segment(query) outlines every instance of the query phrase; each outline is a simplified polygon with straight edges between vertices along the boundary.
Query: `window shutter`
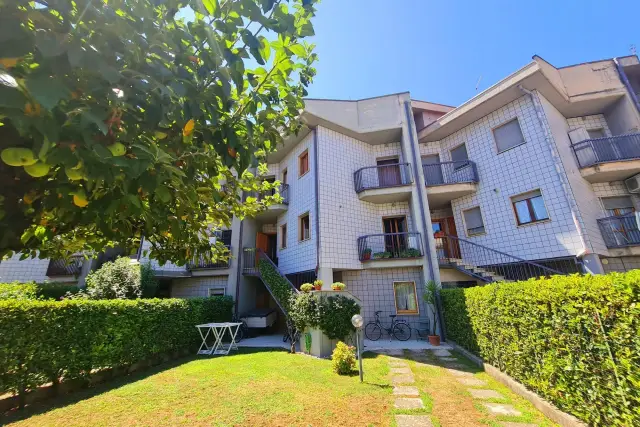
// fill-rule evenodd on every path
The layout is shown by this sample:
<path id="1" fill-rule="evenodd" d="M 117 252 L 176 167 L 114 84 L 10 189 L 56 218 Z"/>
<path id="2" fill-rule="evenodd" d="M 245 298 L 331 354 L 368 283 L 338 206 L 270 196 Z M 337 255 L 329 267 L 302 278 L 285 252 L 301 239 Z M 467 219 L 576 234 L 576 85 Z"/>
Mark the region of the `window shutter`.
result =
<path id="1" fill-rule="evenodd" d="M 493 131 L 499 153 L 518 145 L 524 142 L 524 138 L 518 121 L 519 120 L 515 119 L 497 128 Z"/>
<path id="2" fill-rule="evenodd" d="M 632 208 L 634 207 L 630 196 L 620 196 L 618 197 L 613 197 L 601 198 L 605 209 L 609 210 L 610 209 L 615 209 Z"/>
<path id="3" fill-rule="evenodd" d="M 465 222 L 467 229 L 479 228 L 484 226 L 481 214 L 480 209 L 481 208 L 478 207 L 465 211 L 464 212 Z"/>

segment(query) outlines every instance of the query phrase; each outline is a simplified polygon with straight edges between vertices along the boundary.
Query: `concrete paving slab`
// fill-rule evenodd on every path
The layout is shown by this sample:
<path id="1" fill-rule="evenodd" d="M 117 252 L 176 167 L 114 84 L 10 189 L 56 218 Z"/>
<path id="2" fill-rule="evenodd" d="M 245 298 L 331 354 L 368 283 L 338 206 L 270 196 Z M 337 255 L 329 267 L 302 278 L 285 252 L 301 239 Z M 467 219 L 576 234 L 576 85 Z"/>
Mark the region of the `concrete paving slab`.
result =
<path id="1" fill-rule="evenodd" d="M 413 375 L 396 375 L 398 376 L 393 376 L 391 379 L 392 384 L 395 385 L 407 384 L 411 384 L 415 383 L 415 380 Z"/>
<path id="2" fill-rule="evenodd" d="M 511 405 L 486 402 L 482 404 L 488 409 L 491 414 L 498 415 L 520 416 L 522 413 Z"/>
<path id="3" fill-rule="evenodd" d="M 538 425 L 536 424 L 529 423 L 509 422 L 499 422 L 499 424 L 503 427 L 538 427 Z"/>
<path id="4" fill-rule="evenodd" d="M 505 397 L 500 393 L 494 390 L 488 389 L 466 389 L 471 394 L 473 398 L 480 399 L 505 399 Z"/>
<path id="5" fill-rule="evenodd" d="M 410 368 L 408 367 L 393 367 L 389 370 L 393 374 L 412 374 L 412 372 Z"/>
<path id="6" fill-rule="evenodd" d="M 394 407 L 397 409 L 420 409 L 425 408 L 421 398 L 408 398 L 404 397 L 402 398 L 398 398 L 395 400 Z"/>
<path id="7" fill-rule="evenodd" d="M 451 356 L 452 354 L 449 350 L 445 349 L 435 349 L 431 352 L 436 356 Z"/>
<path id="8" fill-rule="evenodd" d="M 473 374 L 470 372 L 462 371 L 455 369 L 446 369 L 448 373 L 458 377 L 473 377 Z"/>
<path id="9" fill-rule="evenodd" d="M 395 418 L 397 427 L 433 427 L 429 415 L 396 415 Z"/>
<path id="10" fill-rule="evenodd" d="M 475 378 L 456 378 L 457 381 L 464 385 L 474 387 L 481 386 L 485 386 L 487 385 L 486 381 Z"/>
<path id="11" fill-rule="evenodd" d="M 394 395 L 415 396 L 419 396 L 419 391 L 417 387 L 411 386 L 395 386 L 393 389 L 393 393 Z"/>

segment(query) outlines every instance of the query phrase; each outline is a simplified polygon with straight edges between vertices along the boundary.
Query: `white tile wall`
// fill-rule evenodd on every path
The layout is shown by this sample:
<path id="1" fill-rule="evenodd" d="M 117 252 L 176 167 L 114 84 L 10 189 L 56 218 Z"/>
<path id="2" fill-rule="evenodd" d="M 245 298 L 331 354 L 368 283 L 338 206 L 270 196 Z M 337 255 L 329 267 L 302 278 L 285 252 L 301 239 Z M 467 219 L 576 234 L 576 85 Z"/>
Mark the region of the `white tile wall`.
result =
<path id="1" fill-rule="evenodd" d="M 354 187 L 354 172 L 363 167 L 376 165 L 376 158 L 398 155 L 400 162 L 404 162 L 399 143 L 376 145 L 372 145 L 347 136 L 326 128 L 318 127 L 318 138 L 320 158 L 320 181 L 319 185 L 321 241 L 321 266 L 337 269 L 361 269 L 362 265 L 358 258 L 357 238 L 369 234 L 383 233 L 382 216 L 407 215 L 408 229 L 413 231 L 414 227 L 408 203 L 378 204 L 360 201 Z"/>
<path id="2" fill-rule="evenodd" d="M 440 155 L 442 161 L 450 160 L 449 149 L 466 142 L 469 158 L 477 163 L 480 182 L 478 192 L 451 201 L 459 236 L 465 237 L 461 211 L 480 205 L 485 223 L 486 234 L 467 238 L 471 241 L 527 259 L 540 259 L 576 255 L 583 246 L 572 218 L 571 212 L 558 177 L 552 157 L 545 139 L 545 134 L 538 121 L 533 104 L 527 96 L 523 96 L 442 140 Z M 541 189 L 551 221 L 518 227 L 509 197 L 535 189 Z M 518 118 L 526 143 L 498 155 L 492 129 L 516 117 Z M 422 144 L 421 153 L 426 153 L 427 149 L 430 144 Z"/>
<path id="3" fill-rule="evenodd" d="M 229 294 L 228 283 L 228 276 L 217 276 L 213 277 L 198 277 L 173 279 L 171 285 L 171 298 L 209 297 L 209 288 L 225 288 L 227 296 Z"/>
<path id="4" fill-rule="evenodd" d="M 588 130 L 599 129 L 603 129 L 607 137 L 613 136 L 610 131 L 604 115 L 602 114 L 598 114 L 596 115 L 585 116 L 581 117 L 569 118 L 568 117 L 567 122 L 569 126 L 569 130 L 573 130 L 582 127 Z"/>
<path id="5" fill-rule="evenodd" d="M 35 281 L 36 282 L 42 282 L 50 280 L 46 273 L 49 263 L 49 259 L 32 259 L 20 260 L 20 255 L 14 255 L 13 257 L 0 261 L 0 282 L 5 283 L 9 283 L 14 281 L 27 282 Z"/>
<path id="6" fill-rule="evenodd" d="M 287 167 L 289 190 L 289 203 L 287 211 L 277 218 L 278 248 L 278 266 L 285 274 L 311 270 L 315 269 L 317 264 L 316 228 L 315 195 L 315 157 L 313 141 L 313 132 L 311 132 L 281 161 L 277 167 L 270 165 L 270 171 L 275 170 L 281 171 Z M 307 212 L 310 216 L 311 238 L 302 242 L 298 240 L 299 232 L 299 216 Z M 298 156 L 308 149 L 310 172 L 299 178 L 298 163 Z M 280 225 L 287 223 L 287 248 L 283 249 L 279 247 L 281 242 Z M 277 175 L 278 180 L 282 177 Z"/>

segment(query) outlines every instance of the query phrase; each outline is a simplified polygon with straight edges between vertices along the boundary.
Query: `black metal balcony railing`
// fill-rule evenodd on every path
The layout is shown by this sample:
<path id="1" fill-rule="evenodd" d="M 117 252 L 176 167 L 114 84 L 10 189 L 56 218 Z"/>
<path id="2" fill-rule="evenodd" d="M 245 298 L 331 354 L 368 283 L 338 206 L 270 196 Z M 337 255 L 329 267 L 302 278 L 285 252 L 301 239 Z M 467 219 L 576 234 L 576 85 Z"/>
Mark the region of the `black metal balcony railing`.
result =
<path id="1" fill-rule="evenodd" d="M 289 184 L 281 184 L 277 190 L 276 189 L 268 191 L 269 192 L 260 193 L 256 191 L 246 192 L 244 194 L 244 198 L 249 197 L 256 197 L 259 201 L 264 199 L 265 196 L 272 196 L 279 193 L 283 199 L 282 204 L 289 204 Z"/>
<path id="2" fill-rule="evenodd" d="M 368 189 L 385 188 L 408 185 L 413 182 L 411 170 L 409 163 L 399 163 L 395 164 L 374 166 L 361 168 L 354 173 L 355 192 L 359 193 Z"/>
<path id="3" fill-rule="evenodd" d="M 580 168 L 583 168 L 603 163 L 636 159 L 640 159 L 640 133 L 630 134 L 603 138 L 593 139 L 582 141 L 572 145 L 572 148 L 575 154 Z"/>
<path id="4" fill-rule="evenodd" d="M 360 261 L 364 261 L 384 259 L 415 258 L 422 256 L 422 243 L 420 233 L 414 232 L 406 232 L 402 233 L 389 233 L 360 236 L 357 241 L 359 257 Z"/>
<path id="5" fill-rule="evenodd" d="M 242 262 L 243 274 L 254 275 L 258 274 L 258 253 L 257 248 L 247 247 L 243 249 Z"/>
<path id="6" fill-rule="evenodd" d="M 191 261 L 187 263 L 187 269 L 191 271 L 191 270 L 204 269 L 225 269 L 230 267 L 231 258 L 229 256 L 226 260 L 220 260 L 213 262 L 209 252 L 201 255 L 194 257 Z M 226 246 L 229 253 L 228 255 L 230 256 L 231 249 L 230 246 Z"/>
<path id="7" fill-rule="evenodd" d="M 55 260 L 54 259 L 50 260 L 47 270 L 46 275 L 50 277 L 59 276 L 78 276 L 81 272 L 84 260 L 84 256 L 80 255 L 76 255 L 71 257 L 68 261 L 63 259 Z"/>
<path id="8" fill-rule="evenodd" d="M 602 234 L 605 243 L 608 248 L 616 248 L 640 245 L 640 231 L 634 214 L 630 215 L 616 216 L 603 218 L 598 220 L 598 224 Z"/>
<path id="9" fill-rule="evenodd" d="M 464 183 L 475 183 L 479 182 L 476 164 L 473 161 L 467 160 L 465 161 L 455 161 L 430 164 L 424 164 L 423 169 L 425 180 L 427 186 L 433 186 Z"/>

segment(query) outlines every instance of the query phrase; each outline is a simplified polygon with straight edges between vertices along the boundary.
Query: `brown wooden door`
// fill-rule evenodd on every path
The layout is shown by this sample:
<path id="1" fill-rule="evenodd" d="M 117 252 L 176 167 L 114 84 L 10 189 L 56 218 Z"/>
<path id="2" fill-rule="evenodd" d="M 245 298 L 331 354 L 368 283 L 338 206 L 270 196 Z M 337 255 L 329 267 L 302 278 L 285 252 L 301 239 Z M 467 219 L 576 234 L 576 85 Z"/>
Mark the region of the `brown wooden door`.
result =
<path id="1" fill-rule="evenodd" d="M 406 219 L 403 215 L 402 217 L 397 217 L 383 218 L 383 229 L 385 234 L 393 234 L 385 236 L 385 251 L 391 253 L 393 257 L 398 257 L 400 252 L 407 249 L 407 234 L 394 234 L 396 233 L 406 233 L 407 229 Z"/>
<path id="2" fill-rule="evenodd" d="M 378 170 L 378 178 L 380 187 L 386 187 L 398 185 L 402 184 L 400 170 L 398 163 L 400 161 L 396 158 L 391 159 L 381 160 L 377 160 Z"/>
<path id="3" fill-rule="evenodd" d="M 258 232 L 256 235 L 256 265 L 258 265 L 258 254 L 260 250 L 266 254 L 267 252 L 268 254 L 268 235 L 264 233 Z"/>

